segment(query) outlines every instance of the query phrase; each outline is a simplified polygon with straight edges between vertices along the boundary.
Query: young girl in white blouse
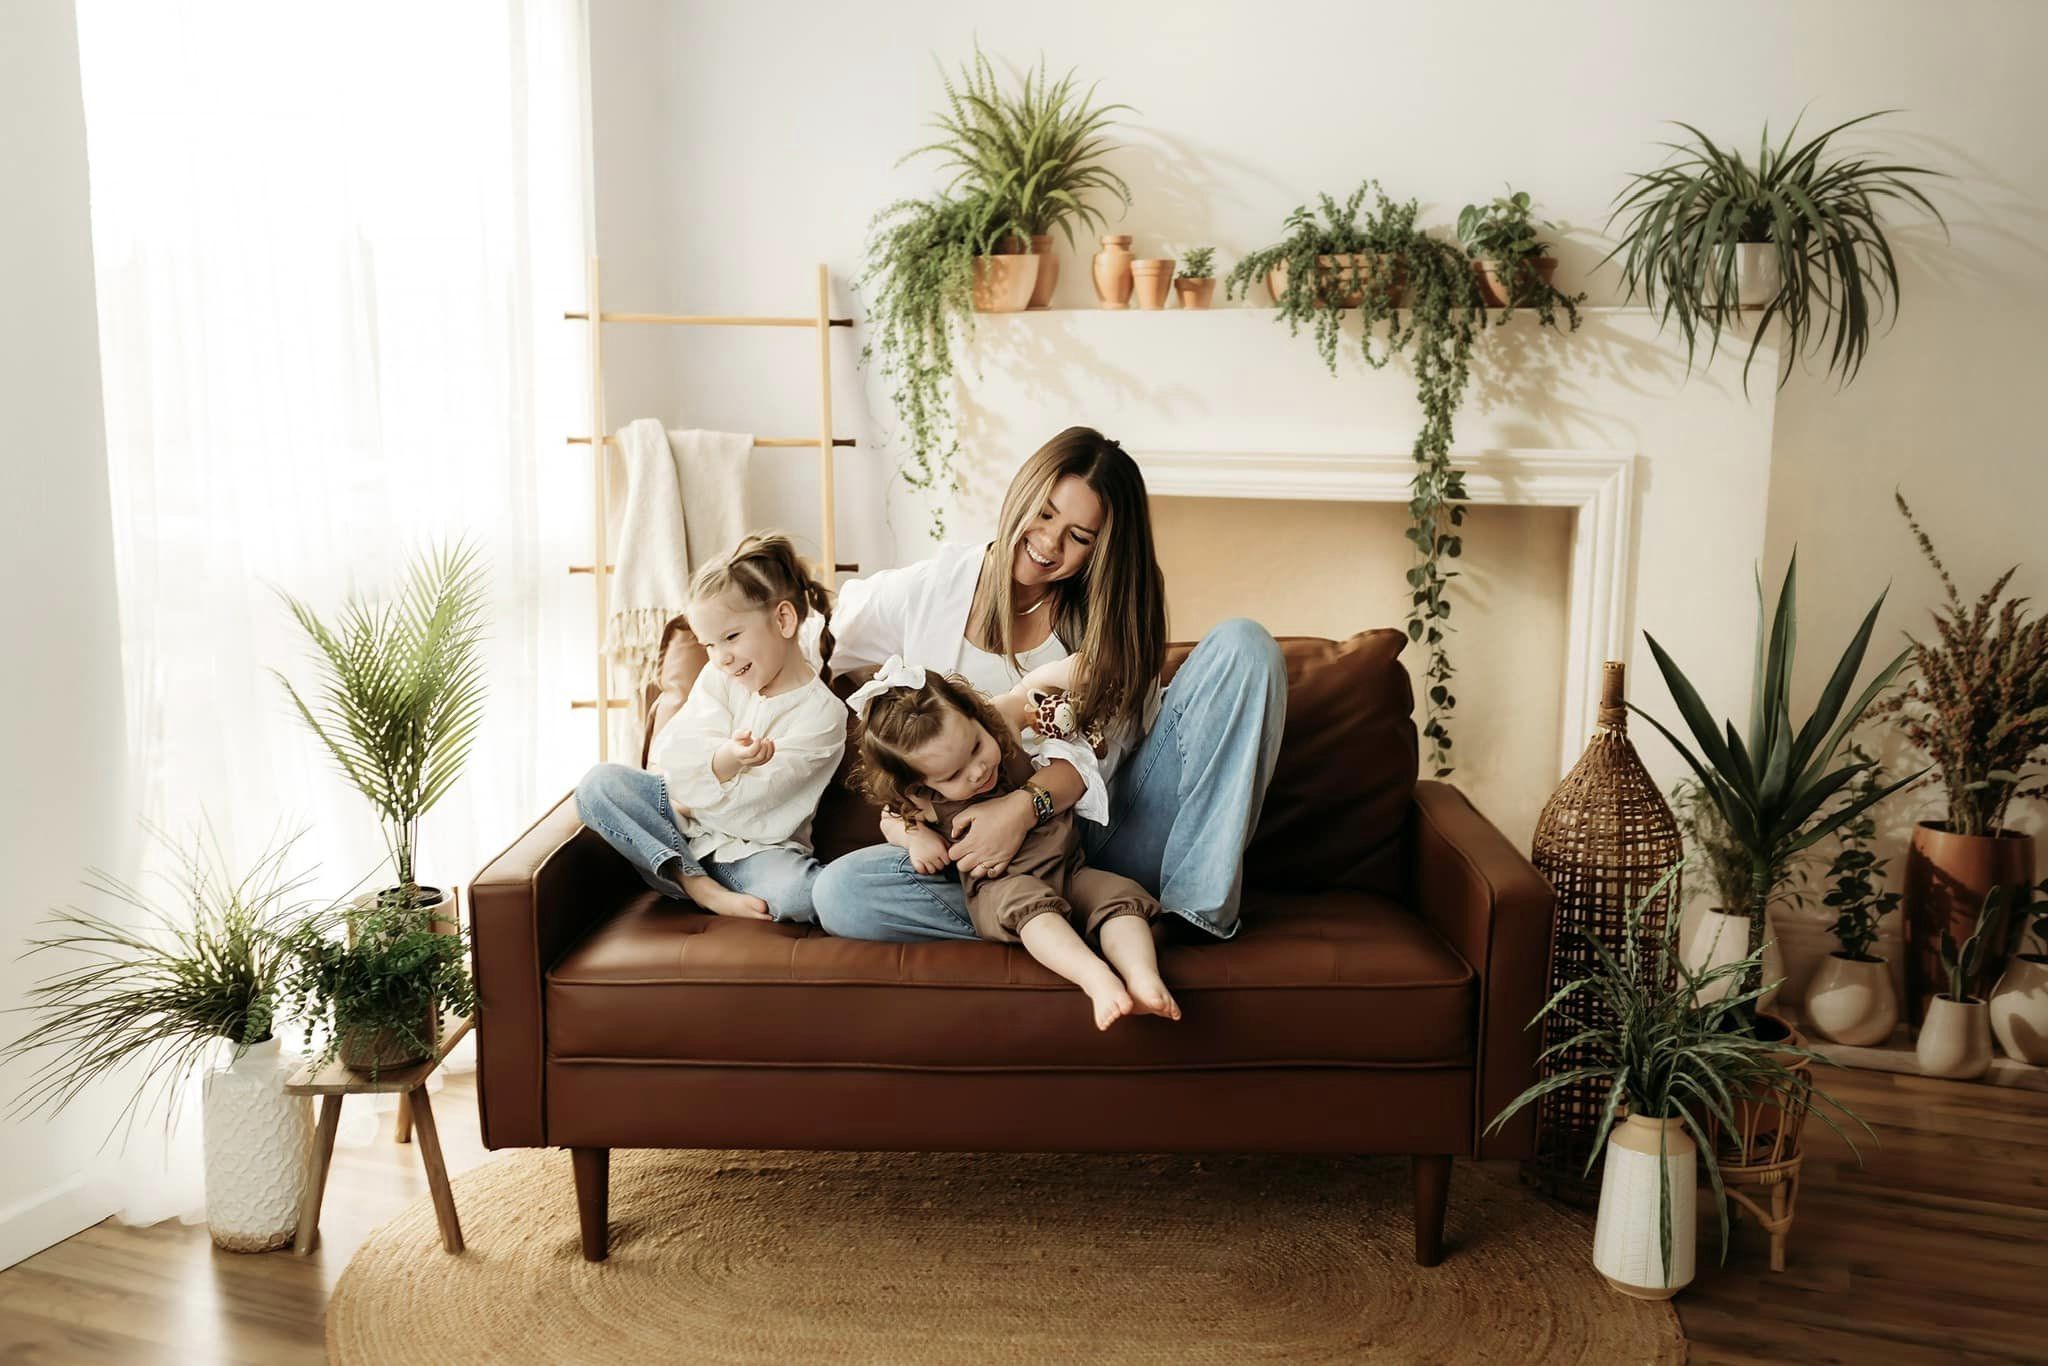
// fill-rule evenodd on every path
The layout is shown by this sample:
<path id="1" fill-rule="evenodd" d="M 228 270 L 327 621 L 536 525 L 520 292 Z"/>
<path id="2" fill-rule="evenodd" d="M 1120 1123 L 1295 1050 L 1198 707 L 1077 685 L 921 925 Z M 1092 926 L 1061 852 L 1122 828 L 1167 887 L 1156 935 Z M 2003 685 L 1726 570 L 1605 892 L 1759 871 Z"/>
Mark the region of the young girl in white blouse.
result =
<path id="1" fill-rule="evenodd" d="M 810 613 L 828 614 L 830 595 L 802 563 L 786 535 L 757 533 L 694 578 L 686 616 L 708 657 L 684 705 L 652 740 L 646 770 L 618 764 L 598 765 L 577 787 L 581 819 L 628 859 L 651 887 L 720 915 L 815 923 L 811 891 L 819 870 L 809 835 L 815 810 L 843 755 L 848 714 L 804 652 L 800 633 Z M 821 626 L 820 649 L 828 659 L 834 644 L 828 623 Z"/>

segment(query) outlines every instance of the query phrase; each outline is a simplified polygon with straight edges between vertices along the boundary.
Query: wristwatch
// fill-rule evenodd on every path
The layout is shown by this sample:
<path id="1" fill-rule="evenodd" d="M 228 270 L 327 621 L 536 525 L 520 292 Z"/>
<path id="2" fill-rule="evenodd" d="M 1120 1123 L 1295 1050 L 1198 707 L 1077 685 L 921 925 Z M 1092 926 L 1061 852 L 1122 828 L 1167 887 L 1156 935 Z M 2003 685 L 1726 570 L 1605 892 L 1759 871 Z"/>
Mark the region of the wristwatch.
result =
<path id="1" fill-rule="evenodd" d="M 1057 813 L 1053 797 L 1049 791 L 1034 781 L 1027 781 L 1021 789 L 1030 797 L 1034 812 L 1034 828 L 1041 827 L 1054 818 Z"/>

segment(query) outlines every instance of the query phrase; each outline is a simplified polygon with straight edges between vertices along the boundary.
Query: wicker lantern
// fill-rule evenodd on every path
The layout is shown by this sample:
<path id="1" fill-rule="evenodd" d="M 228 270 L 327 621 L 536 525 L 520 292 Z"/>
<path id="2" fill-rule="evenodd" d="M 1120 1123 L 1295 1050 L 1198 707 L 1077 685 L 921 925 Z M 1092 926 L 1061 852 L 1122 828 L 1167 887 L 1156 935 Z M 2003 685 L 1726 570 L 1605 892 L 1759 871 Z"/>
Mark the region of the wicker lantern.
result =
<path id="1" fill-rule="evenodd" d="M 1556 893 L 1555 932 L 1549 992 L 1585 975 L 1592 965 L 1586 945 L 1572 937 L 1574 930 L 1590 936 L 1620 957 L 1628 934 L 1628 915 L 1682 856 L 1683 847 L 1673 814 L 1627 737 L 1623 663 L 1605 663 L 1597 729 L 1584 754 L 1545 805 L 1534 833 L 1532 862 L 1552 883 Z M 1606 1088 L 1591 1082 L 1554 1090 L 1538 1103 L 1538 1154 L 1527 1173 L 1541 1190 L 1582 1205 L 1598 1198 L 1599 1169 L 1584 1173 L 1606 1098 Z M 1658 961 L 1654 946 L 1664 933 L 1669 913 L 1680 903 L 1676 877 L 1637 921 L 1636 932 L 1646 972 Z M 1545 1048 L 1566 1036 L 1567 1024 L 1553 1015 L 1545 1018 Z M 1544 1074 L 1552 1075 L 1590 1060 L 1567 1054 L 1547 1062 Z"/>

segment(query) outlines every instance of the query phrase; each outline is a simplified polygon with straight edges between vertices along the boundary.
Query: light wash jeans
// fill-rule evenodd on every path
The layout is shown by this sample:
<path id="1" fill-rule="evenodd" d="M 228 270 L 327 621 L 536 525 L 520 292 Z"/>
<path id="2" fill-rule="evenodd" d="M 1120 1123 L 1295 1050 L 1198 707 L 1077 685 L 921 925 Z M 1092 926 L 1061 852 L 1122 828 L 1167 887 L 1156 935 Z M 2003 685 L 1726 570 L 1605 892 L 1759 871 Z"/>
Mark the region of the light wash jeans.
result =
<path id="1" fill-rule="evenodd" d="M 1192 651 L 1165 690 L 1154 728 L 1134 753 L 1126 756 L 1112 779 L 1109 823 L 1078 820 L 1088 865 L 1131 877 L 1159 898 L 1162 906 L 1221 939 L 1236 934 L 1244 849 L 1254 832 L 1278 752 L 1285 714 L 1286 680 L 1281 651 L 1269 633 L 1255 621 L 1233 618 L 1213 628 Z M 813 889 L 820 923 L 833 935 L 872 940 L 974 939 L 956 870 L 921 876 L 911 868 L 907 851 L 884 843 L 847 854 L 826 866 Z"/>
<path id="2" fill-rule="evenodd" d="M 816 858 L 787 848 L 771 848 L 734 860 L 706 859 L 700 862 L 689 855 L 663 775 L 621 764 L 607 763 L 594 766 L 578 784 L 575 796 L 580 817 L 633 865 L 646 884 L 670 898 L 688 899 L 679 882 L 658 871 L 673 860 L 680 860 L 680 876 L 707 875 L 729 890 L 762 898 L 776 921 L 817 922 L 812 890 L 821 870 Z"/>

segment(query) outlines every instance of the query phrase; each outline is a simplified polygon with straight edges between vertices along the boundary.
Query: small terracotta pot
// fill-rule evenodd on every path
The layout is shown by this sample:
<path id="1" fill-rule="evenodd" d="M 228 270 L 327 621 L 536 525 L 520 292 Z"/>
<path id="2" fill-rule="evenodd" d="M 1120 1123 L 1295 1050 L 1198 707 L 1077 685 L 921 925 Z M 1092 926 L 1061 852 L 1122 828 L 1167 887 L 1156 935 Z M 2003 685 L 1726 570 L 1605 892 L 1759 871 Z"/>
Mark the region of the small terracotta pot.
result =
<path id="1" fill-rule="evenodd" d="M 1195 278 L 1177 277 L 1173 284 L 1182 309 L 1209 309 L 1212 305 L 1216 283 L 1213 277 Z"/>
<path id="2" fill-rule="evenodd" d="M 1916 1045 L 1916 1056 L 1921 1072 L 1928 1076 L 1955 1079 L 1975 1079 L 1988 1070 L 1992 1056 L 1987 1004 L 1981 1000 L 1958 1001 L 1945 994 L 1932 997 Z"/>
<path id="3" fill-rule="evenodd" d="M 1861 1046 L 1881 1044 L 1890 1037 L 1898 1022 L 1898 1003 L 1893 991 L 1888 961 L 1880 957 L 1857 959 L 1836 951 L 1821 964 L 1805 996 L 1806 1017 L 1819 1034 L 1838 1043 Z"/>
<path id="4" fill-rule="evenodd" d="M 1023 311 L 1028 307 L 1037 279 L 1041 258 L 1031 254 L 998 254 L 975 257 L 973 265 L 972 298 L 975 311 L 990 313 L 1006 313 Z"/>
<path id="5" fill-rule="evenodd" d="M 1960 944 L 1968 940 L 1986 897 L 1995 885 L 2033 884 L 2035 863 L 2033 836 L 2011 831 L 1995 836 L 1958 835 L 1946 831 L 1943 822 L 1921 822 L 1914 830 L 1905 861 L 1907 1003 L 1910 1017 L 1916 1023 L 1925 1017 L 1928 1000 L 1948 984 L 1939 958 L 1943 928 Z"/>
<path id="6" fill-rule="evenodd" d="M 2003 1051 L 2010 1057 L 2038 1066 L 2048 1065 L 2048 954 L 2019 954 L 2011 961 L 1988 1000 L 1989 1023 Z"/>
<path id="7" fill-rule="evenodd" d="M 1028 306 L 1032 311 L 1049 308 L 1060 274 L 1060 261 L 1052 246 L 1052 234 L 1035 234 L 1030 238 L 1032 253 L 1039 258 L 1038 276 L 1032 290 Z"/>
<path id="8" fill-rule="evenodd" d="M 1505 307 L 1524 301 L 1511 298 L 1507 277 L 1492 261 L 1479 261 L 1474 263 L 1482 296 L 1489 307 Z M 1556 258 L 1542 255 L 1532 262 L 1537 279 L 1545 286 L 1552 285 L 1558 265 Z M 1525 297 L 1530 292 L 1525 282 L 1523 292 Z"/>
<path id="9" fill-rule="evenodd" d="M 1092 259 L 1092 278 L 1101 308 L 1126 309 L 1133 290 L 1132 257 L 1129 249 L 1132 238 L 1128 235 L 1106 235 L 1101 238 L 1102 247 Z"/>
<path id="10" fill-rule="evenodd" d="M 1142 259 L 1132 261 L 1131 266 L 1136 303 L 1139 308 L 1149 310 L 1163 309 L 1169 297 L 1176 262 L 1172 259 Z"/>

